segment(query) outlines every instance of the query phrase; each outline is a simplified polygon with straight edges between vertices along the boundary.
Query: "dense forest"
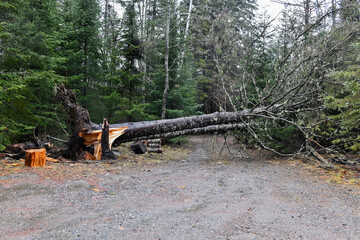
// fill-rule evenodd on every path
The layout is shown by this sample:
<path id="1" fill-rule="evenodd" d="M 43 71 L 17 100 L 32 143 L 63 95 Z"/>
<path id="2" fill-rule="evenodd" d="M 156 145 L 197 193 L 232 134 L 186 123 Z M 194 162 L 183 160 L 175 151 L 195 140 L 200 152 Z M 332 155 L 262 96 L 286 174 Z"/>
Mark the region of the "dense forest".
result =
<path id="1" fill-rule="evenodd" d="M 78 101 L 89 111 L 92 121 L 99 123 L 106 117 L 110 123 L 119 123 L 174 118 L 221 112 L 234 112 L 262 107 L 293 106 L 273 114 L 253 113 L 241 120 L 251 119 L 252 123 L 234 132 L 243 143 L 257 145 L 283 154 L 299 151 L 308 145 L 339 151 L 360 151 L 360 1 L 354 0 L 275 0 L 283 5 L 283 11 L 274 19 L 264 10 L 260 9 L 256 0 L 76 0 L 0 0 L 0 151 L 10 144 L 35 136 L 42 139 L 50 136 L 66 140 L 70 134 L 66 121 L 67 115 L 55 95 L 59 82 L 76 92 Z"/>

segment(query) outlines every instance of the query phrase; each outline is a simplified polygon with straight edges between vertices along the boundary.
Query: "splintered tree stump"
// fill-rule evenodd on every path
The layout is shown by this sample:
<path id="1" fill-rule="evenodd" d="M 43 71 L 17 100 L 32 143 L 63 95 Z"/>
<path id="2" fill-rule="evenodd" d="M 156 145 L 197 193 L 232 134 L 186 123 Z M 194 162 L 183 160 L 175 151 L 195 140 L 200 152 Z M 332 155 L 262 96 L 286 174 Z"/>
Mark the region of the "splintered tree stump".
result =
<path id="1" fill-rule="evenodd" d="M 46 149 L 44 148 L 40 149 L 30 149 L 25 151 L 25 166 L 34 167 L 44 167 L 46 164 Z"/>
<path id="2" fill-rule="evenodd" d="M 116 159 L 116 158 L 115 154 L 111 151 L 109 140 L 109 125 L 105 117 L 103 121 L 103 122 L 101 138 L 101 159 Z"/>
<path id="3" fill-rule="evenodd" d="M 80 131 L 79 136 L 80 137 L 84 139 L 83 144 L 86 146 L 94 145 L 94 153 L 95 159 L 100 160 L 101 160 L 102 151 L 101 146 L 102 130 L 98 130 L 96 131 L 89 132 L 85 131 Z M 121 127 L 117 128 L 110 128 L 109 131 L 109 138 L 108 136 L 109 142 L 109 149 L 111 150 L 112 145 L 116 138 L 117 138 L 124 133 L 124 131 L 129 127 Z"/>

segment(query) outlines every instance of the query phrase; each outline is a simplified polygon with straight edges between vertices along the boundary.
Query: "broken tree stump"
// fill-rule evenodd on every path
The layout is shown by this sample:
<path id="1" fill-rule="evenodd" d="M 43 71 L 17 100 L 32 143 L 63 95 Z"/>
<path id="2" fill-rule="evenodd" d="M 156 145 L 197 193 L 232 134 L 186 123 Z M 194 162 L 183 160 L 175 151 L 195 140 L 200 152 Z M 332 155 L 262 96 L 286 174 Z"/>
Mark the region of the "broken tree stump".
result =
<path id="1" fill-rule="evenodd" d="M 25 151 L 25 166 L 34 167 L 44 167 L 46 164 L 46 149 L 44 148 L 40 149 L 30 149 Z"/>
<path id="2" fill-rule="evenodd" d="M 111 151 L 111 149 L 109 141 L 109 125 L 105 117 L 103 121 L 103 122 L 101 138 L 101 159 L 116 159 L 116 158 L 115 154 Z"/>
<path id="3" fill-rule="evenodd" d="M 97 160 L 101 160 L 101 152 L 102 154 L 101 147 L 101 142 L 102 130 L 98 130 L 90 132 L 84 131 L 80 131 L 79 136 L 80 137 L 84 140 L 83 144 L 86 146 L 94 145 L 94 155 Z M 109 149 L 111 149 L 112 145 L 116 138 L 123 134 L 124 132 L 128 127 L 121 127 L 117 128 L 110 128 L 109 131 Z"/>

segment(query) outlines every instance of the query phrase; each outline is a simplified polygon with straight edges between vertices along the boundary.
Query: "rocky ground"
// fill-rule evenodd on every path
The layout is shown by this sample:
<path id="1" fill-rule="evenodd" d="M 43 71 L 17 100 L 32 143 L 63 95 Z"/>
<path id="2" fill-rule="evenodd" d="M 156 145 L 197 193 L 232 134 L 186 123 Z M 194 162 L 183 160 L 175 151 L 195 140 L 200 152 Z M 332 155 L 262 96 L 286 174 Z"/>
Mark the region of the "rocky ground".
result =
<path id="1" fill-rule="evenodd" d="M 190 151 L 187 157 L 185 149 L 176 157 L 178 151 L 170 152 L 169 159 L 157 159 L 156 154 L 134 161 L 131 156 L 113 163 L 62 163 L 52 162 L 48 167 L 39 169 L 28 168 L 16 163 L 4 163 L 0 171 L 0 239 L 278 239 L 360 239 L 360 189 L 355 183 L 360 179 L 352 179 L 341 184 L 336 183 L 347 177 L 348 172 L 330 173 L 296 160 L 283 160 L 264 155 L 260 157 L 238 156 L 234 158 L 224 151 L 221 155 L 218 150 L 223 146 L 221 140 L 208 137 L 190 137 Z"/>

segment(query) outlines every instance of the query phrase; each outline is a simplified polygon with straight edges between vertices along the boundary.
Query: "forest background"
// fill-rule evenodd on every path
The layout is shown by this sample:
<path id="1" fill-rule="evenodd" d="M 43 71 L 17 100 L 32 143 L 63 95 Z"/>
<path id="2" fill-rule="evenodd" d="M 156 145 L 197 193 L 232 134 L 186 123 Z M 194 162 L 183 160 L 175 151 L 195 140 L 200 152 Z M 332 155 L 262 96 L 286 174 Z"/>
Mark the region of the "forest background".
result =
<path id="1" fill-rule="evenodd" d="M 360 48 L 359 27 L 360 13 L 358 0 L 275 0 L 285 7 L 275 21 L 267 12 L 259 11 L 256 0 L 58 0 L 0 0 L 0 151 L 12 143 L 33 137 L 43 138 L 50 136 L 66 139 L 69 134 L 66 125 L 66 114 L 54 95 L 57 86 L 61 81 L 70 89 L 74 90 L 81 105 L 89 110 L 92 121 L 100 123 L 105 116 L 112 123 L 172 118 L 224 111 L 236 111 L 285 102 L 297 102 L 306 107 L 275 119 L 264 119 L 254 120 L 256 127 L 236 132 L 243 143 L 264 146 L 282 153 L 291 153 L 302 148 L 307 139 L 315 139 L 318 145 L 338 151 L 360 151 Z M 294 86 L 302 86 L 294 91 Z"/>

